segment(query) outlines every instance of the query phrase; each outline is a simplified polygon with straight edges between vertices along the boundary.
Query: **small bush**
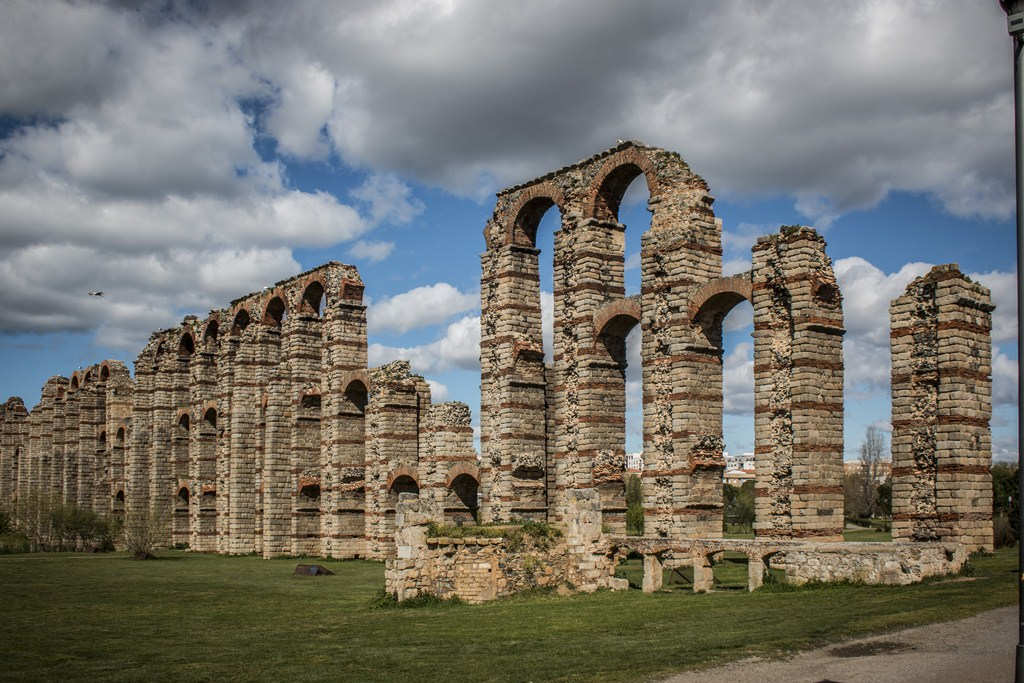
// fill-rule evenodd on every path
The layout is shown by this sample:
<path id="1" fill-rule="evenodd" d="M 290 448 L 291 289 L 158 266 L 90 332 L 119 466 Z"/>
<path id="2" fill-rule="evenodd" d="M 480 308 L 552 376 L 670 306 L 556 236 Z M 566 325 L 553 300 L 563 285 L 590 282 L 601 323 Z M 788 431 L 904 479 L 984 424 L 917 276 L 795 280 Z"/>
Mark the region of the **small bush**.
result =
<path id="1" fill-rule="evenodd" d="M 446 599 L 429 592 L 423 592 L 416 596 L 399 602 L 396 594 L 387 592 L 384 588 L 380 588 L 368 604 L 371 609 L 393 608 L 404 609 L 411 609 L 459 606 L 466 604 L 460 597 L 454 596 Z"/>
<path id="2" fill-rule="evenodd" d="M 1009 519 L 1003 515 L 996 515 L 993 519 L 993 540 L 995 548 L 1010 546 L 1014 545 L 1017 541 L 1017 536 Z"/>
<path id="3" fill-rule="evenodd" d="M 169 517 L 157 510 L 140 511 L 136 510 L 126 513 L 122 529 L 122 536 L 125 548 L 132 556 L 150 553 L 162 542 L 167 538 L 169 530 Z"/>
<path id="4" fill-rule="evenodd" d="M 0 508 L 0 535 L 11 533 L 14 529 L 14 523 L 12 515 L 4 508 Z"/>
<path id="5" fill-rule="evenodd" d="M 390 608 L 398 604 L 398 602 L 396 594 L 392 592 L 387 592 L 385 588 L 380 588 L 370 600 L 368 604 L 370 609 Z"/>
<path id="6" fill-rule="evenodd" d="M 14 531 L 0 534 L 0 554 L 23 553 L 30 552 L 31 546 L 29 538 L 24 534 Z"/>

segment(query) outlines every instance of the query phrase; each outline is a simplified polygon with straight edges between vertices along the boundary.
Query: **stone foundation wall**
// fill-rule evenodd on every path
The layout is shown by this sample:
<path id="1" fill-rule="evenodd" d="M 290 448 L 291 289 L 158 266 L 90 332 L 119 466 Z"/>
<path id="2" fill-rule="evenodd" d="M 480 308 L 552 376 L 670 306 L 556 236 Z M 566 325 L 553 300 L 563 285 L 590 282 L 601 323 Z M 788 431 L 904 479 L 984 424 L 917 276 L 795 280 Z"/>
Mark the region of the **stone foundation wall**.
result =
<path id="1" fill-rule="evenodd" d="M 445 598 L 456 596 L 468 602 L 481 603 L 532 588 L 556 587 L 589 592 L 602 588 L 623 589 L 629 586 L 627 581 L 614 578 L 614 555 L 608 552 L 602 533 L 600 492 L 593 490 L 576 490 L 569 498 L 569 520 L 562 537 L 537 539 L 523 533 L 514 540 L 507 538 L 470 537 L 460 538 L 427 538 L 427 525 L 433 521 L 429 501 L 424 501 L 414 494 L 402 493 L 397 506 L 396 537 L 397 556 L 386 563 L 386 589 L 402 601 L 426 593 Z"/>
<path id="2" fill-rule="evenodd" d="M 968 558 L 969 550 L 961 544 L 947 543 L 823 543 L 796 548 L 786 548 L 781 556 L 772 561 L 772 566 L 785 570 L 787 583 L 799 585 L 812 581 L 821 582 L 851 581 L 871 584 L 906 585 L 918 582 L 927 577 L 959 573 Z"/>

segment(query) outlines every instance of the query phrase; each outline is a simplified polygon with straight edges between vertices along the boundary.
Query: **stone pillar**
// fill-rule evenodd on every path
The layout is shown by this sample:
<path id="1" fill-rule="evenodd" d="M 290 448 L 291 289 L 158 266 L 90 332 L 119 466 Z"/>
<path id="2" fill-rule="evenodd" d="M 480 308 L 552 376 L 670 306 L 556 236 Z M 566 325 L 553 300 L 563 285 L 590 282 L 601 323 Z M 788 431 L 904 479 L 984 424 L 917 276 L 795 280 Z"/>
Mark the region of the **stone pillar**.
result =
<path id="1" fill-rule="evenodd" d="M 189 409 L 193 420 L 188 452 L 188 477 L 191 493 L 189 504 L 190 535 L 189 542 L 190 548 L 199 551 L 216 551 L 216 456 L 218 415 L 217 410 L 217 342 L 218 327 L 208 323 L 190 363 L 189 396 Z"/>
<path id="2" fill-rule="evenodd" d="M 105 427 L 107 435 L 106 458 L 107 456 L 108 487 L 101 493 L 104 497 L 101 507 L 104 512 L 117 511 L 124 514 L 124 496 L 127 492 L 129 451 L 130 440 L 131 436 L 129 432 L 133 413 L 134 383 L 126 366 L 122 362 L 108 360 L 101 365 L 100 373 L 105 389 Z M 119 490 L 122 494 L 122 500 L 118 502 L 117 497 Z"/>
<path id="3" fill-rule="evenodd" d="M 324 553 L 330 557 L 346 558 L 366 555 L 367 522 L 364 516 L 366 475 L 365 441 L 366 437 L 365 414 L 368 398 L 368 378 L 366 374 L 366 330 L 365 307 L 362 303 L 363 285 L 354 268 L 344 271 L 334 289 L 329 289 L 322 330 L 323 363 L 321 372 L 322 430 L 321 464 L 322 474 L 321 487 L 323 518 Z"/>
<path id="4" fill-rule="evenodd" d="M 241 346 L 241 331 L 232 330 L 221 341 L 217 364 L 218 398 L 216 460 L 216 489 L 212 491 L 216 513 L 216 548 L 219 553 L 227 554 L 231 552 L 230 535 L 231 465 L 236 381 L 235 370 Z"/>
<path id="5" fill-rule="evenodd" d="M 724 469 L 721 408 L 721 343 L 706 338 L 702 329 L 689 319 L 688 300 L 705 283 L 721 277 L 721 229 L 711 209 L 713 200 L 703 182 L 690 181 L 692 196 L 673 194 L 670 202 L 656 204 L 652 230 L 642 237 L 642 322 L 644 453 L 645 532 L 662 536 L 720 537 L 722 528 L 721 476 Z"/>
<path id="6" fill-rule="evenodd" d="M 545 519 L 547 515 L 546 475 L 548 464 L 548 446 L 545 431 L 537 426 L 545 424 L 547 377 L 544 365 L 537 248 L 528 245 L 508 244 L 490 248 L 482 257 L 481 378 L 481 447 L 486 456 L 482 462 L 483 519 L 488 521 L 507 520 L 513 517 Z"/>
<path id="7" fill-rule="evenodd" d="M 420 398 L 417 381 L 423 379 L 411 374 L 408 361 L 396 361 L 371 371 L 371 394 L 367 408 L 366 516 L 370 558 L 394 557 L 395 505 L 400 494 L 406 492 L 419 492 L 419 482 L 414 479 L 418 471 Z M 412 478 L 413 484 L 404 480 Z"/>
<path id="8" fill-rule="evenodd" d="M 702 552 L 693 555 L 693 588 L 694 592 L 710 592 L 714 590 L 714 577 L 712 561 L 710 556 Z"/>
<path id="9" fill-rule="evenodd" d="M 59 432 L 62 449 L 62 471 L 63 475 L 61 489 L 59 496 L 65 504 L 77 504 L 81 461 L 82 455 L 79 451 L 79 437 L 82 389 L 77 385 L 77 377 L 73 376 L 72 381 L 76 385 L 68 389 L 59 413 L 61 421 Z M 55 449 L 55 457 L 61 457 L 60 453 Z"/>
<path id="10" fill-rule="evenodd" d="M 993 308 L 989 290 L 965 277 L 954 263 L 933 268 L 928 274 L 911 282 L 903 295 L 890 305 L 892 360 L 892 432 L 893 540 L 959 542 L 973 550 L 992 550 L 991 433 L 991 312 Z"/>
<path id="11" fill-rule="evenodd" d="M 25 467 L 28 456 L 28 436 L 29 416 L 21 397 L 11 397 L 2 405 L 2 412 L 0 438 L 0 453 L 2 457 L 0 464 L 0 502 L 9 512 L 18 498 L 20 472 Z"/>
<path id="12" fill-rule="evenodd" d="M 652 553 L 643 555 L 643 569 L 644 571 L 642 585 L 643 592 L 648 593 L 652 593 L 659 590 L 663 587 L 664 569 L 661 557 L 657 554 Z"/>
<path id="13" fill-rule="evenodd" d="M 476 454 L 472 444 L 472 433 L 470 409 L 466 404 L 459 402 L 447 402 L 427 406 L 426 417 L 421 426 L 421 442 L 423 449 L 419 459 L 420 487 L 420 501 L 428 501 L 427 506 L 438 520 L 459 523 L 475 523 L 478 510 L 479 474 Z"/>
<path id="14" fill-rule="evenodd" d="M 748 555 L 748 591 L 754 591 L 763 585 L 766 568 L 766 564 L 764 558 L 758 555 Z"/>
<path id="15" fill-rule="evenodd" d="M 293 515 L 297 512 L 293 508 L 297 495 L 298 478 L 292 465 L 291 450 L 293 439 L 292 424 L 294 420 L 291 402 L 294 387 L 285 373 L 276 373 L 268 385 L 265 452 L 262 477 L 264 497 L 263 516 L 263 557 L 268 558 L 298 554 L 293 551 Z"/>
<path id="16" fill-rule="evenodd" d="M 290 469 L 293 474 L 288 500 L 291 504 L 291 551 L 293 555 L 323 555 L 321 536 L 322 483 L 321 476 L 323 464 L 321 454 L 322 428 L 322 399 L 320 389 L 322 328 L 323 322 L 317 317 L 294 315 L 283 322 L 283 355 L 287 365 L 288 387 L 288 424 L 291 437 L 290 452 Z"/>
<path id="17" fill-rule="evenodd" d="M 614 221 L 587 218 L 571 229 L 561 231 L 556 247 L 556 276 L 555 300 L 562 303 L 564 324 L 558 327 L 561 338 L 559 358 L 565 358 L 565 367 L 555 388 L 555 403 L 564 409 L 557 415 L 563 427 L 556 441 L 556 474 L 555 501 L 556 519 L 567 490 L 593 487 L 601 493 L 603 522 L 615 533 L 625 533 L 625 371 L 626 361 L 625 334 L 600 334 L 594 328 L 595 314 L 609 303 L 622 300 L 624 293 L 624 226 Z"/>
<path id="18" fill-rule="evenodd" d="M 841 540 L 843 521 L 843 377 L 842 344 L 843 326 L 841 298 L 823 239 L 811 228 L 786 226 L 776 235 L 759 239 L 753 250 L 753 278 L 755 403 L 756 512 L 755 533 L 764 538 L 805 538 L 824 541 Z"/>
<path id="19" fill-rule="evenodd" d="M 280 330 L 276 326 L 255 322 L 246 328 L 242 336 L 241 346 L 235 360 L 231 409 L 229 531 L 230 553 L 245 554 L 256 551 L 257 511 L 257 473 L 261 468 L 258 462 L 262 449 L 261 428 L 263 409 L 263 393 L 270 379 L 270 370 L 277 365 L 281 339 Z"/>

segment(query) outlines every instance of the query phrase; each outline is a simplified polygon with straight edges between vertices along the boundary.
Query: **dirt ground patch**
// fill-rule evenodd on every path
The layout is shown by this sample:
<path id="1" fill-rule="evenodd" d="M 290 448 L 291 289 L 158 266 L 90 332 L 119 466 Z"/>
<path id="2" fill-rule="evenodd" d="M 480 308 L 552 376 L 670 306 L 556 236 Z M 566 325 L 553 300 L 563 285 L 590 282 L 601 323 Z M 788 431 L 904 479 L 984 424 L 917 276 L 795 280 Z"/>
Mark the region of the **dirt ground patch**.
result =
<path id="1" fill-rule="evenodd" d="M 1013 680 L 1015 650 L 1017 639 L 1017 607 L 1005 607 L 962 620 L 939 623 L 831 645 L 802 653 L 784 660 L 749 659 L 703 671 L 683 673 L 667 679 L 665 683 L 734 683 L 739 680 L 784 681 L 795 683 L 883 683 L 888 681 L 904 683 L 927 683 L 949 681 L 986 683 Z"/>

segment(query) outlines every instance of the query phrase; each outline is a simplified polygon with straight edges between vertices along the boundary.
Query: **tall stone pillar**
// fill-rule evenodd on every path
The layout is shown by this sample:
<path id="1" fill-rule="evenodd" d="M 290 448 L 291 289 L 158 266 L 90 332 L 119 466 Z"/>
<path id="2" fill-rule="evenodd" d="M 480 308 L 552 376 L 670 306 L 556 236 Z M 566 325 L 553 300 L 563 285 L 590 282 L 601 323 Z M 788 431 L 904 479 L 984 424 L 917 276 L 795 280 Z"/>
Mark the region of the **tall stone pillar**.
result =
<path id="1" fill-rule="evenodd" d="M 321 394 L 322 408 L 321 487 L 323 518 L 324 554 L 333 557 L 342 558 L 365 556 L 367 552 L 367 523 L 364 516 L 366 476 L 366 436 L 365 415 L 368 399 L 366 320 L 363 299 L 364 286 L 354 269 L 343 269 L 334 289 L 328 288 L 322 328 L 322 345 Z"/>
<path id="2" fill-rule="evenodd" d="M 784 226 L 778 235 L 760 238 L 753 249 L 753 272 L 756 476 L 755 491 L 755 532 L 759 537 L 841 540 L 843 521 L 843 419 L 842 302 L 823 239 L 811 228 Z"/>
<path id="3" fill-rule="evenodd" d="M 546 394 L 548 377 L 544 365 L 537 248 L 528 245 L 508 244 L 492 247 L 482 256 L 481 381 L 481 446 L 486 455 L 482 465 L 484 496 L 483 518 L 488 521 L 508 520 L 513 517 L 546 519 L 548 506 L 546 486 L 548 462 L 548 445 L 544 425 L 547 418 Z"/>
<path id="4" fill-rule="evenodd" d="M 156 355 L 158 340 L 154 338 L 137 358 L 135 365 L 135 386 L 132 417 L 131 441 L 128 456 L 128 477 L 125 506 L 127 514 L 148 514 L 150 507 L 150 474 L 153 457 L 154 403 L 156 391 L 157 362 Z"/>
<path id="5" fill-rule="evenodd" d="M 903 295 L 891 302 L 892 392 L 892 436 L 893 540 L 961 542 L 973 550 L 992 550 L 991 417 L 991 299 L 989 290 L 965 277 L 954 263 L 933 268 L 928 274 L 911 282 Z"/>
<path id="6" fill-rule="evenodd" d="M 270 324 L 254 323 L 245 330 L 239 351 L 235 360 L 234 382 L 231 411 L 229 531 L 231 554 L 247 554 L 256 550 L 257 502 L 256 482 L 262 443 L 260 439 L 264 390 L 270 379 L 270 372 L 277 364 L 280 351 L 280 329 Z"/>
<path id="7" fill-rule="evenodd" d="M 0 422 L 2 426 L 0 452 L 0 502 L 9 512 L 18 498 L 20 473 L 28 458 L 28 436 L 29 416 L 21 397 L 11 397 L 3 404 Z"/>
<path id="8" fill-rule="evenodd" d="M 701 179 L 681 177 L 681 187 L 655 203 L 651 230 L 642 236 L 642 332 L 643 380 L 645 533 L 665 536 L 720 537 L 722 520 L 721 474 L 724 468 L 721 410 L 721 344 L 707 338 L 699 325 L 689 319 L 688 301 L 702 285 L 721 276 L 721 230 L 711 208 L 713 201 Z"/>
<path id="9" fill-rule="evenodd" d="M 556 247 L 556 277 L 555 302 L 562 302 L 565 324 L 560 327 L 559 357 L 565 359 L 565 366 L 555 387 L 555 403 L 566 410 L 558 413 L 563 428 L 556 439 L 556 476 L 555 499 L 556 518 L 565 518 L 568 490 L 593 488 L 599 492 L 603 522 L 615 533 L 625 533 L 625 376 L 626 358 L 625 335 L 601 334 L 594 327 L 595 315 L 606 305 L 624 298 L 624 226 L 614 221 L 588 218 L 571 228 L 560 232 Z"/>
<path id="10" fill-rule="evenodd" d="M 394 555 L 395 507 L 399 494 L 405 492 L 418 492 L 419 420 L 421 406 L 420 377 L 411 374 L 408 361 L 395 361 L 370 371 L 371 393 L 367 407 L 366 504 L 366 517 L 370 556 L 380 560 Z"/>

